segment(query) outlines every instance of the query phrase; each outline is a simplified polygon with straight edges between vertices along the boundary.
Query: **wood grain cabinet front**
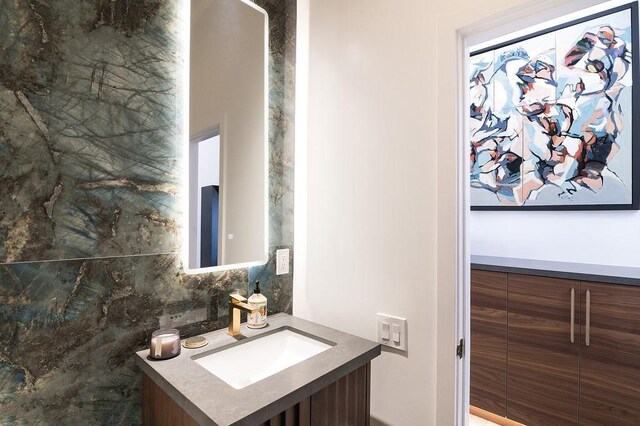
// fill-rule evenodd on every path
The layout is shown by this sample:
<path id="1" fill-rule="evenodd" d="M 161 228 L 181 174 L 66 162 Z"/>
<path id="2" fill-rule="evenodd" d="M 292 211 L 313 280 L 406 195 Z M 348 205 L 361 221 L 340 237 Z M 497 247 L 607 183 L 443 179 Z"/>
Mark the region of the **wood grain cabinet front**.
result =
<path id="1" fill-rule="evenodd" d="M 471 404 L 526 425 L 640 426 L 640 288 L 631 286 L 588 282 L 528 275 L 502 273 L 472 270 Z M 499 292 L 488 292 L 488 288 L 499 286 L 506 281 L 506 343 L 503 354 L 499 354 L 500 346 L 494 344 L 495 338 L 487 332 L 488 306 L 502 306 L 505 297 Z M 492 348 L 493 366 L 498 383 L 502 380 L 502 358 L 506 359 L 506 390 L 504 396 L 496 391 L 497 387 L 485 378 L 487 369 L 485 365 L 487 346 Z M 490 294 L 496 298 L 493 302 L 482 299 Z M 489 279 L 494 285 L 486 287 Z M 494 319 L 503 315 L 493 314 Z"/>
<path id="2" fill-rule="evenodd" d="M 579 419 L 580 425 L 591 426 L 601 425 L 630 426 L 640 425 L 640 288 L 636 287 L 586 282 L 582 282 L 581 291 L 581 323 L 583 332 L 581 338 Z"/>
<path id="3" fill-rule="evenodd" d="M 550 426 L 576 425 L 578 417 L 579 345 L 575 329 L 575 316 L 573 343 L 571 336 L 571 294 L 574 294 L 574 312 L 578 307 L 575 301 L 575 296 L 579 290 L 580 282 L 558 279 L 524 275 L 508 274 L 508 310 L 507 417 L 530 426 Z"/>
<path id="4" fill-rule="evenodd" d="M 471 277 L 471 359 L 470 401 L 471 405 L 502 416 L 506 416 L 507 330 L 507 277 L 504 273 L 485 271 L 474 271 Z"/>

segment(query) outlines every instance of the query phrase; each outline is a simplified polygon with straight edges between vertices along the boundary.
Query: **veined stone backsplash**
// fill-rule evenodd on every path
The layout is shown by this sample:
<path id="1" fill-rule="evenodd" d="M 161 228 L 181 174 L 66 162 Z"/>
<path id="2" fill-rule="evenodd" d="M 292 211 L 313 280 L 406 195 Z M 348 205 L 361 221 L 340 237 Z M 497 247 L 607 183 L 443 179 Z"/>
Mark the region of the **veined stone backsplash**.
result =
<path id="1" fill-rule="evenodd" d="M 176 72 L 178 63 L 175 19 L 178 2 L 163 4 L 147 1 L 133 2 L 129 13 L 116 7 L 125 1 L 114 2 L 113 14 L 109 9 L 110 1 L 8 1 L 0 16 L 2 52 L 0 107 L 2 129 L 0 159 L 3 172 L 0 199 L 0 262 L 53 260 L 135 254 L 168 253 L 176 250 L 177 213 L 174 198 L 180 181 L 176 139 Z"/>
<path id="2" fill-rule="evenodd" d="M 0 260 L 0 424 L 135 424 L 141 421 L 141 372 L 133 365 L 133 352 L 144 348 L 161 315 L 206 307 L 209 320 L 181 327 L 183 337 L 227 326 L 227 294 L 233 289 L 249 290 L 249 284 L 258 278 L 269 300 L 269 312 L 292 312 L 292 275 L 275 276 L 275 249 L 293 246 L 293 187 L 295 39 L 295 0 L 255 0 L 270 14 L 270 81 L 269 170 L 270 260 L 266 265 L 211 274 L 184 275 L 179 254 L 181 215 L 177 200 L 181 165 L 178 123 L 180 98 L 176 88 L 179 65 L 177 37 L 180 0 L 6 0 L 0 16 Z"/>

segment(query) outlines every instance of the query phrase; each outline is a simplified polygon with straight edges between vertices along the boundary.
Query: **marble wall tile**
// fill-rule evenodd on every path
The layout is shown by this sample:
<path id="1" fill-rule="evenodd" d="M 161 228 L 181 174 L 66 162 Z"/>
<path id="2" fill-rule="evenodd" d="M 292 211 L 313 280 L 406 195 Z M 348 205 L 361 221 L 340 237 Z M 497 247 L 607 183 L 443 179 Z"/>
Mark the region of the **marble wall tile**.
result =
<path id="1" fill-rule="evenodd" d="M 293 263 L 294 255 L 293 246 L 282 246 L 270 249 L 269 260 L 265 265 L 257 266 L 250 268 L 248 277 L 249 281 L 248 295 L 252 294 L 255 287 L 255 282 L 259 280 L 261 291 L 267 298 L 268 302 L 268 314 L 279 312 L 292 313 L 293 286 L 291 278 L 293 274 L 280 275 L 276 275 L 276 258 L 275 253 L 277 249 L 289 249 L 289 269 L 293 272 Z"/>
<path id="2" fill-rule="evenodd" d="M 197 334 L 228 325 L 227 296 L 235 288 L 247 289 L 247 269 L 225 271 L 217 274 L 184 275 L 177 255 L 151 255 L 55 262 L 46 262 L 6 265 L 0 267 L 0 298 L 3 302 L 0 314 L 0 394 L 2 422 L 25 422 L 29 424 L 52 421 L 58 424 L 67 424 L 72 420 L 81 424 L 129 424 L 138 422 L 141 398 L 139 370 L 133 364 L 133 352 L 147 347 L 151 333 L 158 328 L 158 316 L 207 306 L 209 312 L 207 321 L 179 328 L 183 336 Z"/>
<path id="3" fill-rule="evenodd" d="M 177 46 L 177 13 L 181 0 L 7 0 L 0 13 L 0 254 L 0 424 L 138 424 L 141 420 L 141 372 L 133 365 L 132 353 L 146 347 L 160 315 L 207 307 L 207 320 L 179 328 L 184 337 L 228 326 L 228 293 L 235 289 L 247 294 L 258 278 L 269 300 L 269 314 L 292 310 L 295 48 L 295 0 L 256 0 L 270 15 L 270 59 L 269 194 L 270 240 L 269 262 L 265 265 L 210 274 L 184 275 L 179 257 L 180 214 L 176 199 L 181 165 L 178 132 L 180 124 Z M 275 249 L 290 248 L 292 274 L 275 276 Z"/>
<path id="4" fill-rule="evenodd" d="M 85 1 L 11 2 L 0 15 L 0 38 L 3 44 L 0 99 L 2 125 L 0 163 L 4 171 L 0 185 L 0 259 L 5 262 L 65 259 L 148 253 L 167 253 L 175 250 L 177 242 L 175 196 L 179 179 L 176 166 L 176 33 L 173 23 L 176 13 L 173 3 L 144 1 L 134 2 L 129 10 L 121 7 L 125 2 Z"/>
<path id="5" fill-rule="evenodd" d="M 269 118 L 269 166 L 270 222 L 270 247 L 293 245 L 294 155 L 295 87 L 295 54 L 296 8 L 295 1 L 269 0 L 254 0 L 255 3 L 265 9 L 269 16 L 270 45 L 269 78 L 269 101 L 270 105 Z"/>

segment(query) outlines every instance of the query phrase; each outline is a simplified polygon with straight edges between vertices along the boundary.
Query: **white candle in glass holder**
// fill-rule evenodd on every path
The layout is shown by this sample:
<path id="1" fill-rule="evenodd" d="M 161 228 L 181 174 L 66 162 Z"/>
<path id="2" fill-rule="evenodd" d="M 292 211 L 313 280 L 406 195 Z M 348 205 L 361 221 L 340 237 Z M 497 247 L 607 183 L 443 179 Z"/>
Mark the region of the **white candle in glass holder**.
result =
<path id="1" fill-rule="evenodd" d="M 153 332 L 150 345 L 150 357 L 157 359 L 164 359 L 176 356 L 180 353 L 180 337 L 178 329 L 160 329 Z"/>

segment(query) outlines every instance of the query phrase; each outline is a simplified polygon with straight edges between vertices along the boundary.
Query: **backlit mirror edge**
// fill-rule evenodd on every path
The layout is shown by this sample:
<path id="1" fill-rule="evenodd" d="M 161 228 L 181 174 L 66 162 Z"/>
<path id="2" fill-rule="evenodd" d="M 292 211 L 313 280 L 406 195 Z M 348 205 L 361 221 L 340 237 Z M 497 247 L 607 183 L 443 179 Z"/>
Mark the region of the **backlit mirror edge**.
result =
<path id="1" fill-rule="evenodd" d="M 191 170 L 190 164 L 192 155 L 189 120 L 190 62 L 191 0 L 183 0 L 181 10 L 181 30 L 182 70 L 180 85 L 182 101 L 181 125 L 182 166 L 182 189 L 181 198 L 183 223 L 182 232 L 182 250 L 183 269 L 186 274 L 191 275 L 218 272 L 233 269 L 247 268 L 266 264 L 269 259 L 269 224 L 270 220 L 269 201 L 269 64 L 269 17 L 266 11 L 254 3 L 248 0 L 238 0 L 263 14 L 265 18 L 264 33 L 265 40 L 264 53 L 264 86 L 265 90 L 264 103 L 264 139 L 263 143 L 264 153 L 263 175 L 264 179 L 264 246 L 263 251 L 264 257 L 255 261 L 201 268 L 190 268 L 189 250 L 192 241 L 196 239 L 197 228 L 193 226 L 193 216 L 190 212 L 190 190 L 189 186 Z"/>

